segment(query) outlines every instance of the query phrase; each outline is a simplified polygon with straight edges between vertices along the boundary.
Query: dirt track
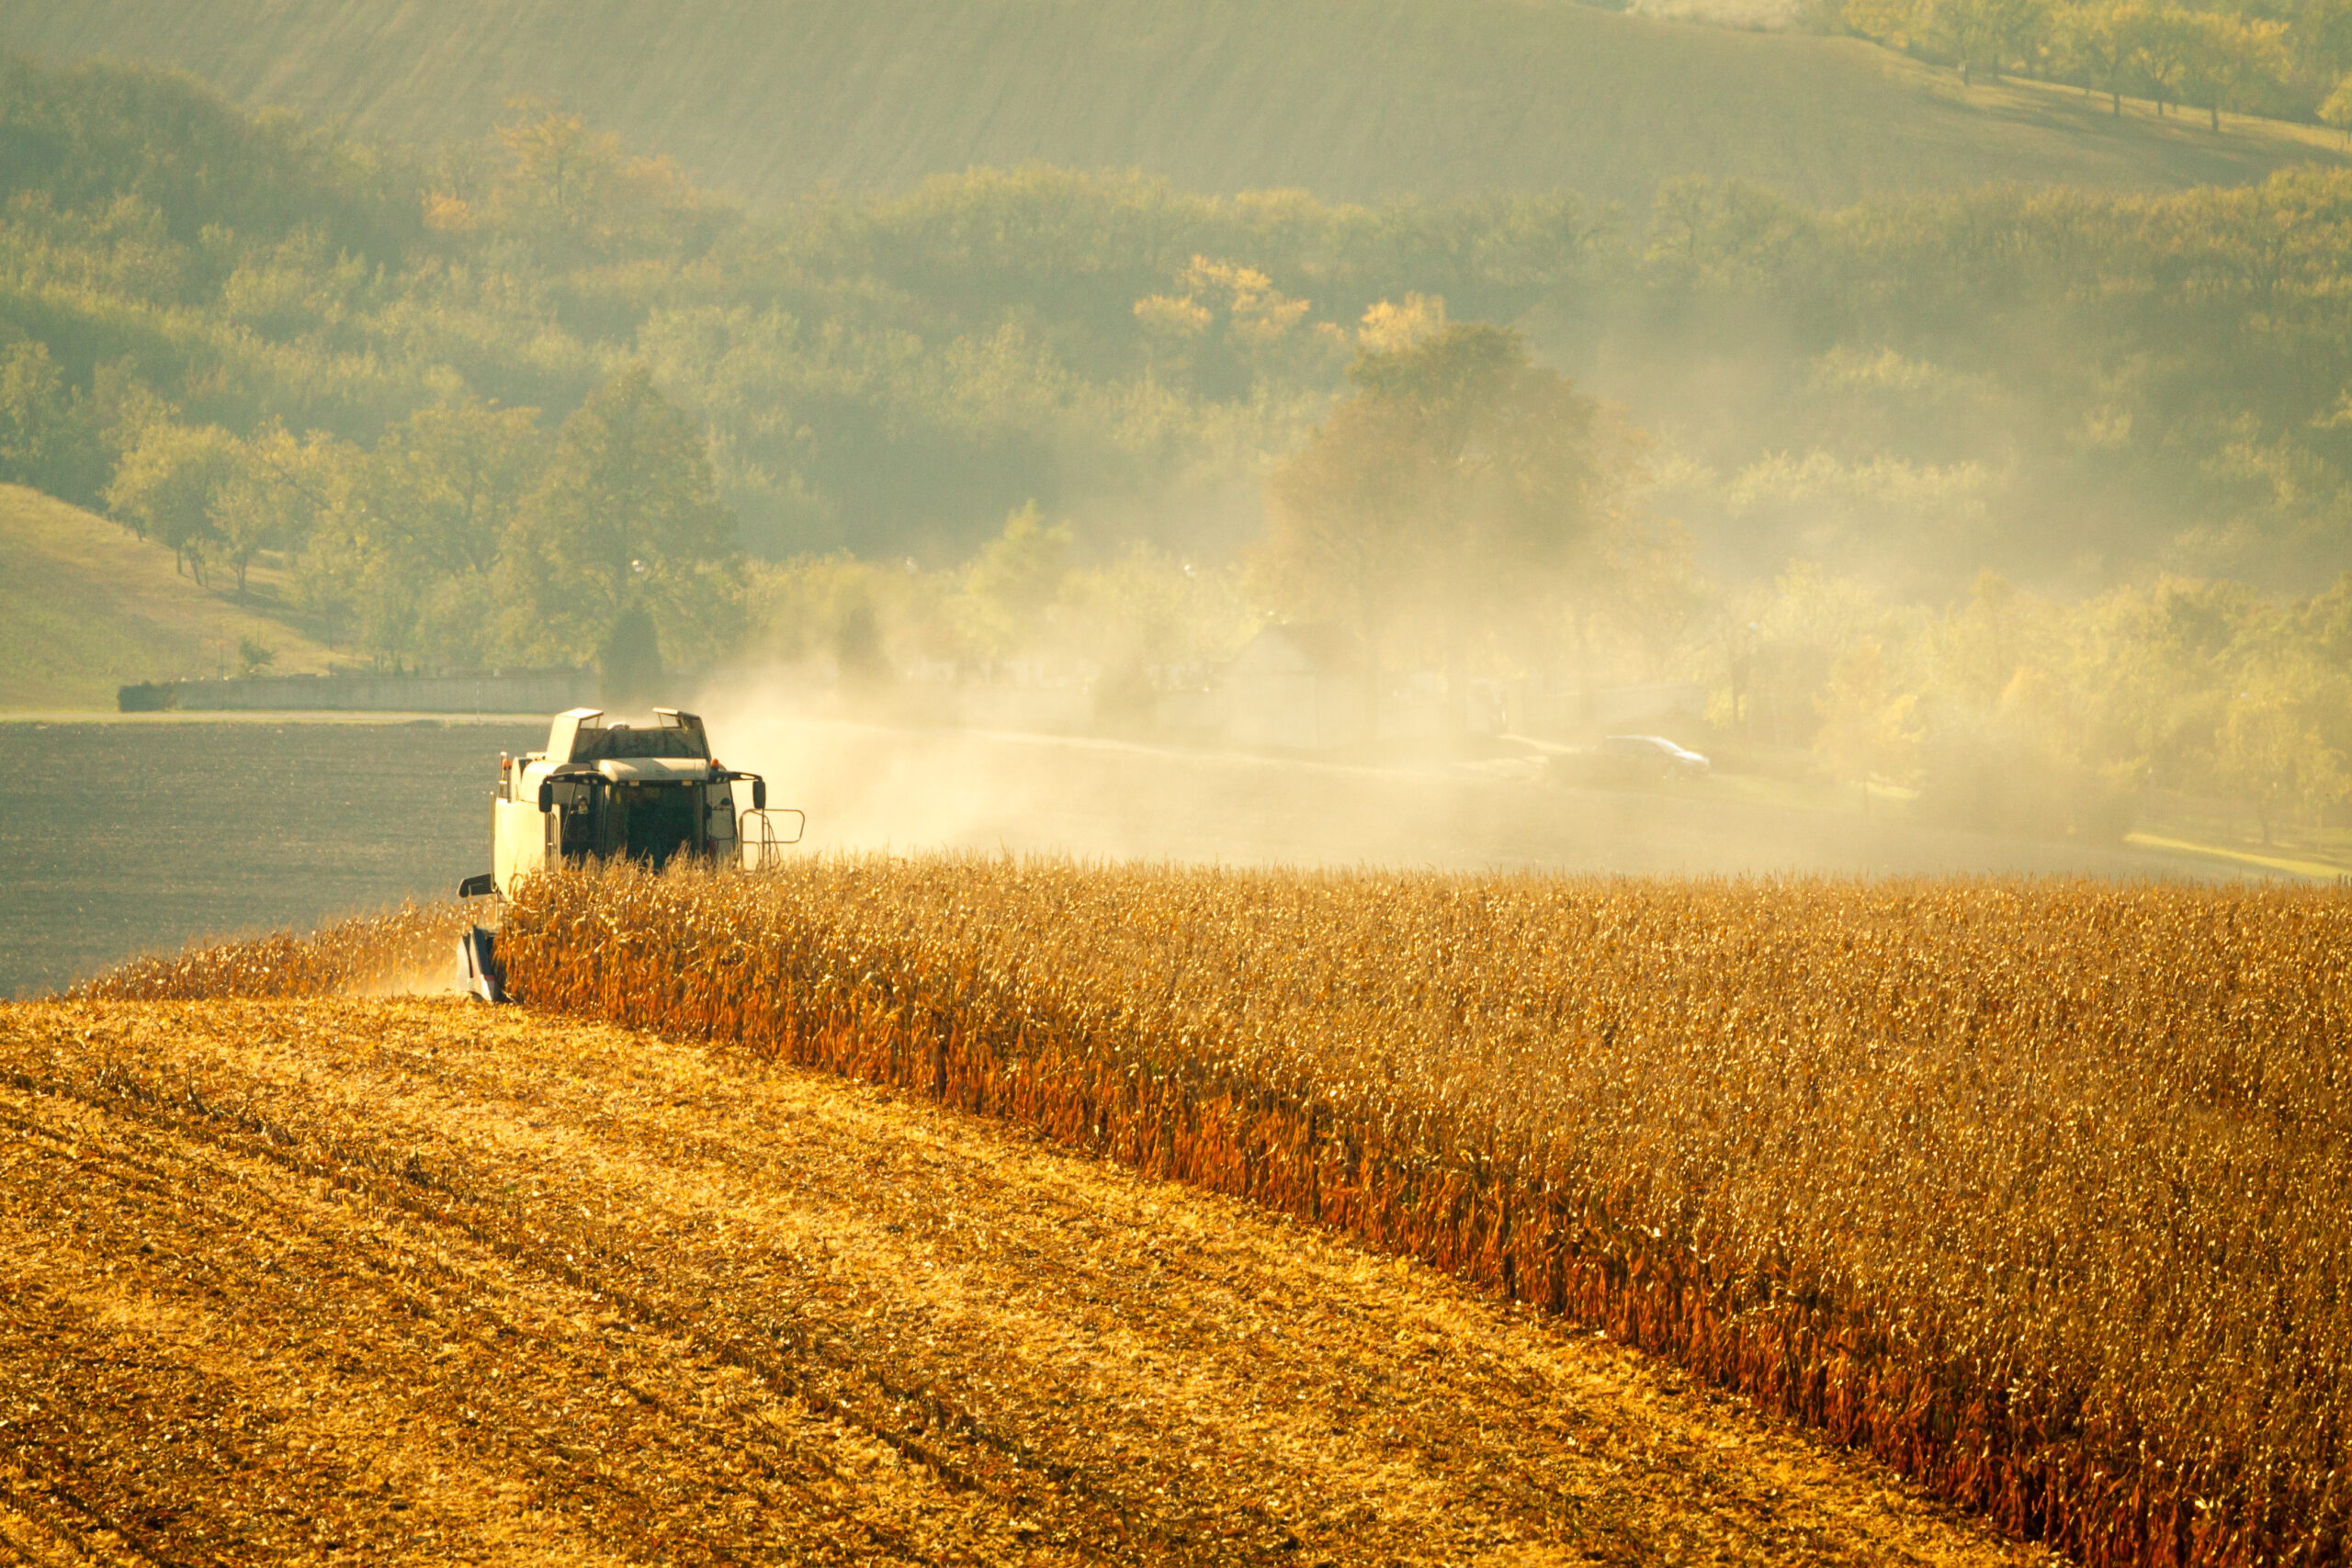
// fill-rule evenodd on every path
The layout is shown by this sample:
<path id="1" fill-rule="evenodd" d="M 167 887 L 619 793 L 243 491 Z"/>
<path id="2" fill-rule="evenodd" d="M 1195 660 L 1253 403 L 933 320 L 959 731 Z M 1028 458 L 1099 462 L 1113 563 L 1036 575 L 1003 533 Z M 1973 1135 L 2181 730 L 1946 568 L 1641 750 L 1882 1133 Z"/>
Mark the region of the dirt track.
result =
<path id="1" fill-rule="evenodd" d="M 1423 1269 L 1372 1257 L 1227 1201 L 1162 1185 L 931 1107 L 641 1036 L 445 1002 L 0 1006 L 0 1549 L 36 1562 L 1998 1562 L 2026 1559 L 1856 1461 L 1823 1452 L 1575 1330 L 1500 1310 Z"/>

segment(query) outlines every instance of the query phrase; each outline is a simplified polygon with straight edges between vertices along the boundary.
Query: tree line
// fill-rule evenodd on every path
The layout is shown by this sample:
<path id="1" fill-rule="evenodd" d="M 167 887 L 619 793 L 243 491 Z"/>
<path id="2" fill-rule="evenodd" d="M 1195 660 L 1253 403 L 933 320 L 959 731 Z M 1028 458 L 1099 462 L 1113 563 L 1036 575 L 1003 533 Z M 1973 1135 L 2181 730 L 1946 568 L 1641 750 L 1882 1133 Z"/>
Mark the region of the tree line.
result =
<path id="1" fill-rule="evenodd" d="M 2223 110 L 2310 119 L 2352 129 L 2352 9 L 2335 0 L 2239 0 L 2184 5 L 2165 0 L 1825 0 L 1814 13 L 1818 24 L 1952 64 L 1969 80 L 2018 74 L 2073 85 L 2108 96 L 2112 114 L 2120 115 L 2125 96 L 2152 99 L 2159 114 L 2181 105 L 2202 107 L 2216 132 Z"/>
<path id="2" fill-rule="evenodd" d="M 492 140 L 423 157 L 348 142 L 280 115 L 245 116 L 183 78 L 103 65 L 49 72 L 17 60 L 0 74 L 0 462 L 7 474 L 96 505 L 135 431 L 159 411 L 246 439 L 272 423 L 369 447 L 421 408 L 474 401 L 564 417 L 620 367 L 636 364 L 705 435 L 717 487 L 752 556 L 845 548 L 961 558 L 1026 502 L 1073 518 L 1091 542 L 1133 530 L 1169 548 L 1256 532 L 1255 477 L 1321 416 L 1377 312 L 1442 297 L 1454 319 L 1517 324 L 1540 358 L 1628 403 L 1659 434 L 1695 536 L 1751 571 L 1776 568 L 1788 518 L 1826 509 L 1848 520 L 1806 549 L 1911 558 L 1922 530 L 1976 552 L 1942 587 L 1984 563 L 2040 579 L 2049 540 L 2084 538 L 2093 574 L 2155 566 L 2256 577 L 2331 571 L 2312 533 L 2343 489 L 2352 446 L 2339 415 L 2352 355 L 2332 316 L 2345 248 L 2345 177 L 2293 174 L 2257 187 L 2148 197 L 2002 189 L 1817 212 L 1739 183 L 1674 182 L 1644 215 L 1595 209 L 1566 194 L 1358 209 L 1287 194 L 1195 197 L 1139 177 L 981 170 L 898 197 L 823 196 L 757 217 L 714 199 L 568 112 L 524 104 Z"/>
<path id="3" fill-rule="evenodd" d="M 1396 669 L 1587 682 L 1688 676 L 1716 690 L 1724 733 L 1923 789 L 1970 724 L 2012 735 L 2088 665 L 2037 656 L 1962 704 L 1920 640 L 1989 564 L 2099 648 L 2162 643 L 2169 620 L 2117 608 L 2132 593 L 2173 616 L 2215 595 L 2246 628 L 2301 615 L 2345 569 L 2352 475 L 2352 342 L 2340 324 L 2352 177 L 2296 172 L 2249 188 L 2148 196 L 2003 188 L 1818 212 L 1740 183 L 1675 182 L 1641 215 L 1594 209 L 1568 195 L 1359 209 L 1288 194 L 1195 197 L 1139 177 L 981 170 L 898 197 L 824 196 L 759 216 L 716 199 L 565 110 L 525 103 L 486 142 L 413 156 L 228 106 L 184 78 L 97 64 L 52 73 L 17 60 L 0 73 L 0 476 L 106 510 L 231 592 L 265 562 L 289 614 L 387 669 L 447 669 L 620 658 L 813 657 L 875 682 L 914 665 L 1063 658 L 1134 686 L 1228 655 L 1269 615 L 1345 619 Z M 2066 767 L 2218 787 L 2223 740 L 2249 758 L 2271 732 L 2346 744 L 2301 696 L 2294 726 L 2237 693 L 2324 692 L 2347 650 L 2324 637 L 2256 681 L 2275 635 L 2195 643 L 2203 706 L 2161 747 L 2068 741 Z M 1770 637 L 1781 582 L 1840 583 L 1894 617 L 1834 639 Z"/>
<path id="4" fill-rule="evenodd" d="M 2165 577 L 2074 601 L 2033 593 L 1991 573 L 1940 607 L 1896 603 L 1866 586 L 1800 565 L 1775 581 L 1724 597 L 1695 666 L 1711 673 L 1714 719 L 1736 742 L 1800 746 L 1866 803 L 1871 786 L 1917 794 L 1913 809 L 1930 819 L 1983 829 L 2113 840 L 2164 796 L 2192 796 L 2233 802 L 2252 818 L 2262 840 L 2316 844 L 2352 799 L 2352 574 L 2312 596 L 2265 596 L 2240 583 Z"/>
<path id="5" fill-rule="evenodd" d="M 137 432 L 102 494 L 109 511 L 140 536 L 173 549 L 182 570 L 202 581 L 214 570 L 230 573 L 242 598 L 252 561 L 266 551 L 291 561 L 299 603 L 333 643 L 363 649 L 382 669 L 523 667 L 647 657 L 647 636 L 672 668 L 699 668 L 733 645 L 741 597 L 741 558 L 732 514 L 718 501 L 701 434 L 662 399 L 641 367 L 616 372 L 550 433 L 534 409 L 505 410 L 476 401 L 420 409 L 366 448 L 319 431 L 299 439 L 275 422 L 243 438 L 219 426 L 155 420 Z"/>

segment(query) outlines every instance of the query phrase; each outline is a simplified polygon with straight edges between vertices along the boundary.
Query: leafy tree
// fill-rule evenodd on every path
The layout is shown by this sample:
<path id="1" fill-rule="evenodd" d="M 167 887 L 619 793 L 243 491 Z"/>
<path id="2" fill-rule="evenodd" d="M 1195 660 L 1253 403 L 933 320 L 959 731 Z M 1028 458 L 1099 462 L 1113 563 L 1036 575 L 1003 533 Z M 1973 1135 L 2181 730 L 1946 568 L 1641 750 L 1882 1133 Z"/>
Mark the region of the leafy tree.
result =
<path id="1" fill-rule="evenodd" d="M 659 250 L 695 226 L 681 220 L 697 204 L 670 159 L 628 156 L 617 136 L 592 129 L 583 117 L 526 96 L 510 104 L 519 117 L 497 127 L 493 136 L 507 158 L 507 169 L 486 194 L 494 224 L 599 256 L 619 251 Z M 478 224 L 471 204 L 453 192 L 440 192 L 430 207 L 432 221 L 445 231 L 467 232 Z"/>
<path id="2" fill-rule="evenodd" d="M 1622 493 L 1634 477 L 1626 453 L 1608 440 L 1600 406 L 1555 373 L 1532 366 L 1518 335 L 1491 326 L 1456 324 L 1407 349 L 1363 354 L 1348 373 L 1357 394 L 1329 421 L 1301 457 L 1277 473 L 1271 492 L 1279 524 L 1272 560 L 1329 581 L 1355 605 L 1357 628 L 1372 645 L 1394 607 L 1416 610 L 1433 634 L 1448 674 L 1449 701 L 1458 725 L 1466 712 L 1466 661 L 1475 637 L 1496 613 L 1565 598 L 1579 570 L 1594 565 L 1596 536 L 1619 520 Z"/>
<path id="3" fill-rule="evenodd" d="M 2184 14 L 2179 20 L 2187 39 L 2182 88 L 2186 97 L 2207 104 L 2212 130 L 2220 131 L 2222 108 L 2245 109 L 2262 104 L 2277 92 L 2288 67 L 2284 23 L 2218 12 Z"/>
<path id="4" fill-rule="evenodd" d="M 1295 374 L 1317 359 L 1344 356 L 1345 333 L 1331 321 L 1306 328 L 1310 301 L 1285 296 L 1261 270 L 1195 255 L 1175 281 L 1182 293 L 1156 293 L 1136 301 L 1132 312 L 1156 348 L 1153 366 L 1205 380 L 1215 389 L 1236 393 L 1274 374 Z M 1216 355 L 1214 371 L 1204 365 L 1210 350 Z"/>
<path id="5" fill-rule="evenodd" d="M 1814 235 L 1813 216 L 1772 191 L 1739 179 L 1715 181 L 1694 175 L 1663 181 L 1654 197 L 1646 258 L 1661 276 L 1681 284 L 1747 290 L 1765 284 L 1792 263 Z"/>
<path id="6" fill-rule="evenodd" d="M 2055 29 L 2059 51 L 2070 70 L 2080 73 L 2085 85 L 2109 95 L 2111 116 L 2120 117 L 2122 93 L 2133 83 L 2135 30 L 2139 24 L 2137 8 L 2126 4 L 2106 4 L 2094 2 L 2065 6 L 2056 14 Z"/>
<path id="7" fill-rule="evenodd" d="M 2300 4 L 2283 7 L 2290 23 L 2289 42 L 2295 78 L 2316 96 L 2324 100 L 2352 70 L 2352 0 L 2301 0 Z M 2267 6 L 2249 8 L 2253 14 L 2278 14 L 2278 10 Z"/>
<path id="8" fill-rule="evenodd" d="M 2352 145 L 2352 73 L 2346 73 L 2336 82 L 2333 89 L 2319 106 L 2316 114 L 2323 122 L 2337 129 L 2344 133 L 2347 145 Z"/>
<path id="9" fill-rule="evenodd" d="M 215 502 L 239 474 L 241 459 L 236 438 L 219 427 L 160 423 L 148 426 L 124 457 L 104 495 L 113 514 L 130 524 L 141 538 L 153 537 L 174 550 L 179 569 L 203 581 L 206 555 L 220 541 L 214 517 Z"/>
<path id="10" fill-rule="evenodd" d="M 1686 528 L 1670 520 L 1628 518 L 1596 538 L 1596 568 L 1588 580 L 1594 592 L 1580 597 L 1583 622 L 1599 616 L 1640 650 L 1643 680 L 1663 679 L 1676 653 L 1688 646 L 1711 604 L 1712 595 L 1698 571 L 1695 545 Z M 1589 657 L 1579 661 L 1589 672 L 1592 664 Z"/>
<path id="11" fill-rule="evenodd" d="M 337 248 L 392 265 L 422 229 L 414 170 L 389 150 L 363 147 L 281 110 L 248 114 L 184 73 L 97 61 L 51 69 L 22 54 L 0 55 L 0 199 L 39 190 L 62 209 L 100 209 L 125 197 L 158 215 L 171 241 L 192 246 L 209 228 L 271 243 L 303 226 L 322 227 Z"/>
<path id="12" fill-rule="evenodd" d="M 1891 690 L 1883 650 L 1877 641 L 1864 639 L 1839 657 L 1816 704 L 1822 721 L 1814 748 L 1838 779 L 1860 785 L 1867 812 L 1871 781 L 1907 782 L 1915 763 L 1920 734 L 1912 722 L 1917 697 Z"/>
<path id="13" fill-rule="evenodd" d="M 1928 27 L 1955 56 L 1965 84 L 1979 70 L 1996 81 L 2010 62 L 2030 63 L 2041 53 L 2050 35 L 2051 18 L 2046 0 L 1928 0 Z"/>
<path id="14" fill-rule="evenodd" d="M 2272 844 L 2274 830 L 2286 808 L 2300 799 L 2323 806 L 2342 797 L 2346 784 L 2343 755 L 2329 745 L 2291 693 L 2266 683 L 2232 698 L 2217 740 L 2214 761 L 2218 780 L 2255 812 L 2263 845 Z"/>
<path id="15" fill-rule="evenodd" d="M 962 587 L 965 631 L 975 651 L 987 660 L 1007 658 L 1035 641 L 1047 614 L 1061 598 L 1070 570 L 1071 532 L 1066 525 L 1045 525 L 1034 502 L 1009 515 L 1002 534 L 985 547 L 964 570 Z"/>
<path id="16" fill-rule="evenodd" d="M 535 408 L 501 409 L 476 400 L 419 410 L 379 442 L 374 465 L 388 493 L 383 510 L 400 512 L 401 548 L 439 575 L 476 573 L 490 570 L 524 499 L 539 483 L 548 457 Z"/>
<path id="17" fill-rule="evenodd" d="M 2156 103 L 2161 116 L 2168 104 L 2178 101 L 2181 88 L 2192 71 L 2203 41 L 2201 28 L 2190 14 L 2170 6 L 2135 8 L 2129 15 L 2130 61 L 2133 71 Z"/>
<path id="18" fill-rule="evenodd" d="M 61 376 L 44 343 L 25 338 L 0 349 L 0 480 L 38 485 L 49 478 L 71 413 Z"/>
<path id="19" fill-rule="evenodd" d="M 630 367 L 614 374 L 562 424 L 544 479 L 521 505 L 501 547 L 496 569 L 505 639 L 526 657 L 556 662 L 593 657 L 631 611 L 650 616 L 668 668 L 700 668 L 725 648 L 739 617 L 741 577 L 732 516 L 716 499 L 709 465 L 696 433 L 660 395 L 643 367 Z"/>
<path id="20" fill-rule="evenodd" d="M 1362 348 L 1374 352 L 1395 352 L 1407 349 L 1443 331 L 1447 324 L 1446 307 L 1443 296 L 1429 296 L 1408 291 L 1400 305 L 1383 299 L 1366 309 L 1360 320 L 1357 341 Z"/>
<path id="21" fill-rule="evenodd" d="M 651 614 L 642 607 L 634 605 L 622 611 L 596 650 L 594 662 L 600 676 L 601 698 L 610 705 L 645 706 L 661 695 L 666 678 Z"/>
<path id="22" fill-rule="evenodd" d="M 1418 447 L 1423 434 L 1411 410 L 1396 400 L 1359 396 L 1342 401 L 1271 475 L 1267 483 L 1268 533 L 1250 560 L 1253 584 L 1265 602 L 1302 618 L 1332 618 L 1350 626 L 1364 644 L 1367 733 L 1375 731 L 1383 649 L 1415 594 L 1424 456 Z"/>
<path id="23" fill-rule="evenodd" d="M 1835 7 L 1834 25 L 1860 36 L 1880 41 L 1894 49 L 1907 47 L 1912 34 L 1923 25 L 1925 8 L 1919 0 L 1827 0 Z"/>
<path id="24" fill-rule="evenodd" d="M 237 447 L 235 467 L 214 493 L 209 510 L 220 553 L 234 570 L 239 599 L 246 597 L 248 571 L 255 556 L 265 549 L 293 550 L 306 544 L 337 500 L 347 459 L 337 443 L 321 434 L 300 443 L 274 423 Z"/>

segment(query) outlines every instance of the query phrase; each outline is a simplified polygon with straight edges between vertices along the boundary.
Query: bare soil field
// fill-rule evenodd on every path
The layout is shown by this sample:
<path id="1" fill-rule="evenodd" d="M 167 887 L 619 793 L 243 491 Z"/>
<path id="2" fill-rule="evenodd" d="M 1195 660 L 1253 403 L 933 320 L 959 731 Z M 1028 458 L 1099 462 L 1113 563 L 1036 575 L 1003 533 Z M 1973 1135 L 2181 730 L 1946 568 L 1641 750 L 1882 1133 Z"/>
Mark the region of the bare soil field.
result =
<path id="1" fill-rule="evenodd" d="M 0 1005 L 0 1554 L 37 1562 L 2000 1562 L 2027 1558 L 1863 1461 L 1812 1444 L 1589 1333 L 1480 1298 L 1452 1280 L 1245 1207 L 901 1096 L 644 1034 L 438 1000 Z"/>

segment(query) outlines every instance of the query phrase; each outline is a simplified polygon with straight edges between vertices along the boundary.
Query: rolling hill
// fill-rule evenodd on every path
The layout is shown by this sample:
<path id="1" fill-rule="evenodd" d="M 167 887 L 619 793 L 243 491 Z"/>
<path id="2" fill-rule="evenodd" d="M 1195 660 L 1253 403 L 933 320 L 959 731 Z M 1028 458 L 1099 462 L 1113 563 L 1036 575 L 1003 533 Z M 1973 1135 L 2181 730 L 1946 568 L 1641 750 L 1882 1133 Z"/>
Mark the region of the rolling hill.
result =
<path id="1" fill-rule="evenodd" d="M 241 605 L 220 578 L 208 588 L 177 572 L 169 549 L 137 539 L 118 524 L 24 487 L 0 484 L 0 710 L 113 710 L 119 685 L 132 682 L 218 675 L 233 667 L 241 639 L 251 638 L 272 652 L 275 673 L 324 671 L 329 651 L 298 629 L 266 613 L 281 588 L 274 572 L 257 568 L 248 583 L 255 602 Z"/>
<path id="2" fill-rule="evenodd" d="M 283 104 L 369 134 L 424 146 L 481 134 L 519 94 L 575 106 L 638 148 L 671 155 L 702 182 L 758 202 L 823 186 L 888 190 L 976 164 L 1139 168 L 1206 192 L 1299 186 L 1329 199 L 1561 188 L 1643 207 L 1659 180 L 1684 174 L 1747 177 L 1817 205 L 2008 180 L 2132 189 L 2246 182 L 2290 162 L 2345 163 L 2332 138 L 2290 126 L 2231 119 L 2223 134 L 2132 108 L 2119 120 L 2067 92 L 2027 84 L 1964 89 L 1947 75 L 1857 40 L 1734 31 L 1604 12 L 1556 0 L 1289 0 L 1261 6 L 1208 0 L 802 0 L 752 7 L 720 0 L 17 0 L 0 12 L 0 44 L 55 61 L 102 55 L 183 67 L 248 104 Z"/>

